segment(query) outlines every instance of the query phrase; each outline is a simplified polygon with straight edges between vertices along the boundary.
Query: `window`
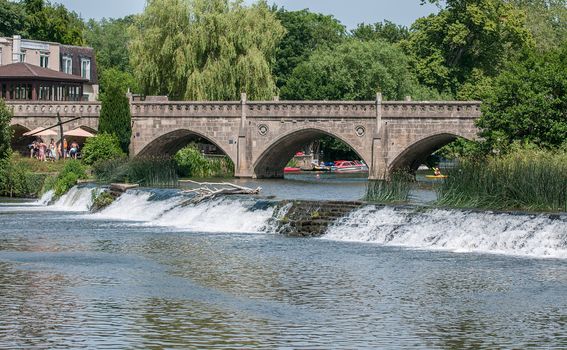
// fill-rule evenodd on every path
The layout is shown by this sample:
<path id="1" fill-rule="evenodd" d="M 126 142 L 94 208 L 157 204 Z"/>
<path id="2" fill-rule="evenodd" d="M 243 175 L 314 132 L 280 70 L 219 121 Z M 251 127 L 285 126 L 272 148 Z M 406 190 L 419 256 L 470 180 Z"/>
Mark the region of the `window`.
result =
<path id="1" fill-rule="evenodd" d="M 62 67 L 62 71 L 67 74 L 72 74 L 72 59 L 71 57 L 66 55 L 67 56 L 63 56 L 63 60 L 62 62 L 63 66 Z"/>
<path id="2" fill-rule="evenodd" d="M 47 53 L 41 53 L 40 56 L 40 67 L 47 68 L 49 64 L 49 54 Z"/>
<path id="3" fill-rule="evenodd" d="M 90 67 L 91 63 L 90 59 L 86 58 L 82 58 L 81 61 L 81 76 L 86 79 L 89 79 L 90 81 Z"/>
<path id="4" fill-rule="evenodd" d="M 21 63 L 25 62 L 26 55 L 25 51 L 22 51 L 19 55 L 19 62 L 23 62 Z"/>

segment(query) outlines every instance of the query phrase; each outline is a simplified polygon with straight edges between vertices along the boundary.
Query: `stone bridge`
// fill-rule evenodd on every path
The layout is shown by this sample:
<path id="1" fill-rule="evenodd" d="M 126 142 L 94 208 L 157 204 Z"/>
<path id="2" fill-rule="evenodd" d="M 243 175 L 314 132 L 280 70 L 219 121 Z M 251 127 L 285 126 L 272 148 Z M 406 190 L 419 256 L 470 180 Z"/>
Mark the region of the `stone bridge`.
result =
<path id="1" fill-rule="evenodd" d="M 349 145 L 370 168 L 370 178 L 384 178 L 394 169 L 403 168 L 416 169 L 428 155 L 458 137 L 475 139 L 477 132 L 474 122 L 480 115 L 480 101 L 452 102 L 382 101 L 380 95 L 373 101 L 356 102 L 344 101 L 247 101 L 244 94 L 241 101 L 227 102 L 167 102 L 161 101 L 131 102 L 132 122 L 132 139 L 130 150 L 131 156 L 171 155 L 195 138 L 201 138 L 209 141 L 231 158 L 235 165 L 235 177 L 271 178 L 283 176 L 283 169 L 299 148 L 325 135 L 333 136 Z M 83 116 L 80 120 L 67 127 L 85 126 L 96 129 L 97 116 L 101 106 L 96 103 L 67 104 L 61 103 L 53 104 L 15 104 L 13 124 L 31 129 L 49 120 L 58 112 L 64 119 L 73 116 Z"/>

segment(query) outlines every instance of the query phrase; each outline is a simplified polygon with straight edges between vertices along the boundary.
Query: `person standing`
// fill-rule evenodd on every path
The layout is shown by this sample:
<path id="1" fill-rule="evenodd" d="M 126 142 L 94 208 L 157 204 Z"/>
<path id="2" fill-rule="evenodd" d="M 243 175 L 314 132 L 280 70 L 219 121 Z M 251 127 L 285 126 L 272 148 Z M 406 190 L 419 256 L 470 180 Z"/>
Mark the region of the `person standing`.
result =
<path id="1" fill-rule="evenodd" d="M 47 146 L 42 140 L 39 145 L 39 158 L 37 158 L 41 161 L 46 161 L 46 152 Z"/>

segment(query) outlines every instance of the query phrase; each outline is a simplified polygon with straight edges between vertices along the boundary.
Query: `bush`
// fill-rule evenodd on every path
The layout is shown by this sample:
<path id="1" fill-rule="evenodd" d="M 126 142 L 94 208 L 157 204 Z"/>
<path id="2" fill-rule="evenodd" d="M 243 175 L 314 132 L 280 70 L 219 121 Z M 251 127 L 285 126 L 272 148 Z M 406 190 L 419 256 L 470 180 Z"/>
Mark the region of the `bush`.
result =
<path id="1" fill-rule="evenodd" d="M 47 191 L 53 189 L 57 197 L 61 196 L 67 192 L 76 184 L 78 179 L 86 179 L 87 177 L 86 171 L 83 165 L 79 161 L 75 160 L 69 160 L 53 182 L 53 188 L 44 187 L 44 190 Z"/>
<path id="2" fill-rule="evenodd" d="M 98 196 L 94 190 L 92 194 L 93 198 L 92 205 L 90 209 L 94 212 L 99 211 L 105 208 L 113 203 L 115 199 L 115 197 L 107 191 L 100 192 Z"/>
<path id="3" fill-rule="evenodd" d="M 0 160 L 0 196 L 19 197 L 35 197 L 39 195 L 43 186 L 46 176 L 45 174 L 38 174 L 34 173 L 27 167 L 25 163 L 19 161 L 18 157 L 11 156 L 6 159 Z"/>
<path id="4" fill-rule="evenodd" d="M 82 152 L 83 155 L 82 160 L 84 164 L 91 165 L 99 161 L 124 157 L 125 154 L 120 147 L 120 142 L 116 136 L 104 133 L 91 138 L 87 139 Z"/>
<path id="5" fill-rule="evenodd" d="M 194 145 L 190 145 L 177 152 L 174 158 L 177 168 L 178 174 L 183 177 L 195 177 L 199 178 L 218 177 L 228 177 L 234 175 L 234 163 L 226 156 L 222 157 L 208 158 L 202 154 Z"/>

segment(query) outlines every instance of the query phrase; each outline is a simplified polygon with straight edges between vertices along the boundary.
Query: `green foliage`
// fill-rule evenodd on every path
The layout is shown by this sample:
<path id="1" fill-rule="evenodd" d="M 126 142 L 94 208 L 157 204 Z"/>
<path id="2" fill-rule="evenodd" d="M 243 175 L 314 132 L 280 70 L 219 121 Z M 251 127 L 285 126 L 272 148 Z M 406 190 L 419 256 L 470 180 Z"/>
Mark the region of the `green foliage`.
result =
<path id="1" fill-rule="evenodd" d="M 325 161 L 332 161 L 344 159 L 348 160 L 353 159 L 357 159 L 358 155 L 344 142 L 334 137 L 329 136 L 325 136 L 320 139 L 320 150 L 322 151 Z"/>
<path id="2" fill-rule="evenodd" d="M 276 16 L 287 32 L 277 47 L 275 66 L 273 72 L 277 80 L 277 86 L 280 88 L 284 86 L 295 68 L 301 63 L 307 60 L 314 51 L 319 48 L 330 48 L 343 41 L 346 37 L 346 28 L 336 19 L 331 16 L 311 12 L 307 10 L 295 11 L 288 11 L 283 8 L 280 8 L 274 11 Z"/>
<path id="3" fill-rule="evenodd" d="M 84 23 L 77 13 L 67 10 L 62 4 L 52 4 L 44 0 L 23 0 L 21 3 L 25 11 L 26 15 L 25 21 L 24 36 L 31 39 L 56 42 L 64 44 L 81 46 L 84 45 L 83 35 Z"/>
<path id="4" fill-rule="evenodd" d="M 194 145 L 190 145 L 177 152 L 174 157 L 177 167 L 179 175 L 183 177 L 210 178 L 208 177 L 229 177 L 234 175 L 234 163 L 227 157 L 219 157 L 211 158 L 204 156 Z"/>
<path id="5" fill-rule="evenodd" d="M 54 191 L 56 196 L 59 197 L 69 191 L 76 184 L 79 179 L 86 179 L 87 177 L 86 170 L 79 160 L 67 160 L 61 172 L 57 176 L 52 188 Z"/>
<path id="6" fill-rule="evenodd" d="M 462 138 L 458 138 L 458 139 L 435 152 L 435 155 L 447 159 L 457 159 L 472 158 L 482 156 L 484 153 L 484 145 L 476 141 L 473 141 Z M 430 165 L 435 165 L 433 164 L 427 164 Z"/>
<path id="7" fill-rule="evenodd" d="M 566 0 L 511 0 L 512 3 L 525 12 L 527 16 L 526 25 L 534 38 L 535 43 L 538 48 L 545 51 L 552 49 L 558 44 L 567 40 L 567 4 Z"/>
<path id="8" fill-rule="evenodd" d="M 567 211 L 567 152 L 555 152 L 520 148 L 504 156 L 492 157 L 461 162 L 460 166 L 449 172 L 449 176 L 440 187 L 438 203 L 446 206 L 499 209 L 510 209 L 556 211 Z"/>
<path id="9" fill-rule="evenodd" d="M 478 75 L 491 77 L 496 76 L 507 60 L 515 51 L 534 44 L 530 31 L 525 26 L 525 13 L 507 2 L 500 0 L 447 0 L 443 9 L 438 13 L 419 19 L 412 25 L 410 37 L 403 45 L 407 53 L 412 55 L 415 68 L 421 82 L 440 91 L 450 91 L 456 95 L 461 85 L 468 82 L 476 68 Z M 441 3 L 437 0 L 431 0 L 427 2 Z"/>
<path id="10" fill-rule="evenodd" d="M 376 96 L 376 92 L 381 91 L 385 99 L 396 100 L 404 99 L 405 95 L 411 95 L 418 99 L 429 97 L 435 97 L 435 93 L 419 86 L 416 79 L 410 71 L 407 57 L 397 46 L 383 41 L 373 41 L 363 42 L 356 40 L 349 40 L 331 49 L 326 48 L 319 49 L 312 54 L 307 61 L 296 67 L 286 86 L 282 88 L 282 97 L 287 99 L 336 100 L 373 100 Z"/>
<path id="11" fill-rule="evenodd" d="M 177 186 L 178 180 L 175 162 L 168 158 L 158 157 L 148 157 L 146 158 L 135 158 L 130 160 L 126 158 L 119 158 L 100 161 L 94 164 L 93 168 L 93 172 L 97 180 L 104 183 L 116 182 L 135 183 L 144 186 Z"/>
<path id="12" fill-rule="evenodd" d="M 167 95 L 173 99 L 208 100 L 239 100 L 241 92 L 247 92 L 249 99 L 271 99 L 276 93 L 276 87 L 271 72 L 277 45 L 285 31 L 263 0 L 248 7 L 243 5 L 242 1 L 218 0 L 149 0 L 143 14 L 138 17 L 135 24 L 132 28 L 131 61 L 135 75 L 140 82 L 145 93 Z"/>
<path id="13" fill-rule="evenodd" d="M 408 200 L 410 191 L 412 187 L 412 184 L 415 180 L 413 176 L 406 171 L 396 171 L 386 180 L 372 180 L 368 182 L 365 200 L 373 202 L 384 203 L 401 202 L 405 202 Z"/>
<path id="14" fill-rule="evenodd" d="M 118 19 L 108 19 L 104 18 L 99 21 L 91 19 L 87 22 L 84 34 L 87 45 L 94 47 L 96 54 L 97 68 L 101 77 L 107 70 L 112 68 L 122 72 L 130 72 L 131 70 L 129 59 L 128 45 L 130 40 L 128 29 L 134 22 L 134 17 L 133 15 Z"/>
<path id="15" fill-rule="evenodd" d="M 99 73 L 100 79 L 99 83 L 101 88 L 100 99 L 104 100 L 107 89 L 113 90 L 113 88 L 119 89 L 124 96 L 125 96 L 129 89 L 133 92 L 141 91 L 138 83 L 135 79 L 132 73 L 122 71 L 117 68 L 108 68 Z"/>
<path id="16" fill-rule="evenodd" d="M 124 157 L 125 155 L 120 147 L 120 143 L 118 139 L 115 135 L 104 133 L 96 135 L 97 136 L 87 139 L 82 151 L 83 156 L 82 160 L 84 164 L 92 165 L 99 161 Z"/>
<path id="17" fill-rule="evenodd" d="M 92 191 L 92 204 L 90 210 L 94 212 L 98 211 L 110 205 L 115 201 L 115 197 L 107 191 L 103 191 L 97 194 L 96 195 L 96 191 Z"/>
<path id="18" fill-rule="evenodd" d="M 396 43 L 409 38 L 409 31 L 407 27 L 395 24 L 395 23 L 386 20 L 383 22 L 378 22 L 374 24 L 368 24 L 362 23 L 357 26 L 351 33 L 354 38 L 365 41 L 378 40 L 386 41 L 390 43 Z"/>
<path id="19" fill-rule="evenodd" d="M 567 139 L 567 40 L 560 48 L 543 54 L 532 51 L 526 52 L 518 60 L 509 64 L 501 75 L 494 80 L 494 85 L 483 104 L 482 109 L 482 116 L 478 124 L 482 131 L 481 135 L 487 139 L 488 144 L 497 150 L 516 140 L 530 142 L 540 146 L 549 148 L 558 147 Z"/>
<path id="20" fill-rule="evenodd" d="M 25 13 L 23 8 L 20 4 L 16 3 L 6 0 L 0 0 L 0 36 L 13 36 L 11 35 L 22 33 L 24 27 L 25 17 Z"/>
<path id="21" fill-rule="evenodd" d="M 106 84 L 104 93 L 101 96 L 102 103 L 99 121 L 99 132 L 111 134 L 115 135 L 118 139 L 123 152 L 128 153 L 132 130 L 131 127 L 131 114 L 129 101 L 125 94 L 123 83 L 116 80 L 103 80 Z"/>
<path id="22" fill-rule="evenodd" d="M 0 160 L 9 158 L 12 152 L 11 149 L 11 143 L 13 132 L 13 130 L 10 125 L 11 120 L 12 116 L 12 112 L 3 99 L 0 98 Z"/>
<path id="23" fill-rule="evenodd" d="M 25 163 L 19 161 L 19 157 L 15 156 L 10 156 L 0 160 L 0 196 L 19 197 L 36 197 L 41 191 L 46 175 L 44 174 L 38 174 L 31 172 Z"/>

